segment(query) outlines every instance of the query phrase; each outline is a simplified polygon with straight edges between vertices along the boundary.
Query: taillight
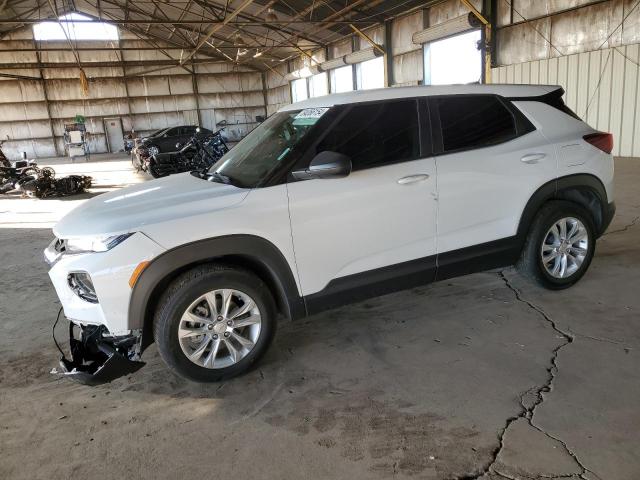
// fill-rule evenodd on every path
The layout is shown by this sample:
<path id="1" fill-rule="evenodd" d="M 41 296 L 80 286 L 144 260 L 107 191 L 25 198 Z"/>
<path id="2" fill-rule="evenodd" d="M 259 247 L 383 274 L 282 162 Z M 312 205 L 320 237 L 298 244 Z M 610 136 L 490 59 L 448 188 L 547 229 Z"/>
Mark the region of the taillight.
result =
<path id="1" fill-rule="evenodd" d="M 606 153 L 609 154 L 613 151 L 613 135 L 610 133 L 599 132 L 583 136 L 583 139 L 587 142 Z"/>

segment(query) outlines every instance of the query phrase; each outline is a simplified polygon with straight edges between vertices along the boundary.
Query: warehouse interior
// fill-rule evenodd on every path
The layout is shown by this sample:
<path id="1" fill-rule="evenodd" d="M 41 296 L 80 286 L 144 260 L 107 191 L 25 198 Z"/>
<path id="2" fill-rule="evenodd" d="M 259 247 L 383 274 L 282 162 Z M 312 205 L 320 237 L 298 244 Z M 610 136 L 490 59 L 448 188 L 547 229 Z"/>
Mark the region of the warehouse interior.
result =
<path id="1" fill-rule="evenodd" d="M 0 148 L 8 162 L 29 162 L 54 169 L 56 176 L 91 176 L 91 185 L 78 195 L 39 199 L 15 191 L 0 194 L 0 452 L 0 478 L 104 477 L 171 478 L 232 475 L 238 478 L 310 478 L 557 479 L 608 480 L 640 478 L 640 300 L 637 294 L 640 277 L 640 0 L 179 0 L 0 0 Z M 367 89 L 470 83 L 562 85 L 566 105 L 595 129 L 614 134 L 617 215 L 599 243 L 589 274 L 575 287 L 562 293 L 544 290 L 519 277 L 511 268 L 466 276 L 344 307 L 281 326 L 273 347 L 255 371 L 212 386 L 191 383 L 166 371 L 152 345 L 143 370 L 105 385 L 89 388 L 49 374 L 59 355 L 50 335 L 60 306 L 41 254 L 52 238 L 51 227 L 68 212 L 99 194 L 154 179 L 136 167 L 129 142 L 173 127 L 196 126 L 221 134 L 230 149 L 282 106 L 313 97 Z"/>

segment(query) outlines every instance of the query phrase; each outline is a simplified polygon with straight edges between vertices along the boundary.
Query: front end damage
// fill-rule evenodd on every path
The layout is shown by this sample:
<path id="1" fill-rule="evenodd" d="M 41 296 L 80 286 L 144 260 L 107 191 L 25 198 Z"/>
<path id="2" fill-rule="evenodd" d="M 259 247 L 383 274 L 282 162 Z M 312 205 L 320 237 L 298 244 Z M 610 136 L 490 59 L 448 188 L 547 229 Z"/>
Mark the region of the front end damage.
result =
<path id="1" fill-rule="evenodd" d="M 115 379 L 134 372 L 146 364 L 140 361 L 141 349 L 141 334 L 137 331 L 125 336 L 112 336 L 103 325 L 82 325 L 69 321 L 69 348 L 70 354 L 68 359 L 55 338 L 55 327 L 60 317 L 60 313 L 54 327 L 54 341 L 61 354 L 59 368 L 54 368 L 50 373 L 88 385 L 96 385 L 110 382 Z"/>

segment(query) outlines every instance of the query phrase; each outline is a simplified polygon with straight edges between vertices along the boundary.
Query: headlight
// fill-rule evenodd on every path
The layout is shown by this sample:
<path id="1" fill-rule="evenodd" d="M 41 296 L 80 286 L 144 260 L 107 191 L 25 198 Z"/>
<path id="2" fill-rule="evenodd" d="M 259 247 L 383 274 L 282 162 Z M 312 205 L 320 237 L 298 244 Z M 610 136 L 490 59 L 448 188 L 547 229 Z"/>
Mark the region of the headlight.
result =
<path id="1" fill-rule="evenodd" d="M 95 252 L 104 252 L 113 248 L 134 234 L 132 233 L 99 238 L 73 238 L 65 240 L 65 252 L 70 253 Z"/>

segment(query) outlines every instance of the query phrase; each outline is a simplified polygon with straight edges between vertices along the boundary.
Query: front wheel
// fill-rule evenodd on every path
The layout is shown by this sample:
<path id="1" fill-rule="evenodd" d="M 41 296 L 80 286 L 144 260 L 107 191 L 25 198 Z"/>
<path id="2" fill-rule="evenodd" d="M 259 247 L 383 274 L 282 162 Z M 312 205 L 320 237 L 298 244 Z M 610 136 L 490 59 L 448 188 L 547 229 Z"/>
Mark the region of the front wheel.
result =
<path id="1" fill-rule="evenodd" d="M 274 301 L 267 286 L 257 277 L 247 270 L 226 265 L 212 264 L 194 268 L 177 278 L 163 295 L 154 319 L 154 335 L 161 357 L 174 372 L 188 379 L 200 382 L 214 382 L 235 376 L 244 372 L 265 353 L 274 335 L 276 326 Z"/>
<path id="2" fill-rule="evenodd" d="M 567 288 L 574 284 L 584 275 L 590 264 L 595 250 L 595 228 L 591 215 L 582 206 L 566 201 L 551 201 L 543 206 L 533 221 L 520 258 L 517 265 L 518 270 L 526 276 L 533 279 L 542 286 L 549 289 L 562 289 Z"/>
<path id="3" fill-rule="evenodd" d="M 154 179 L 160 178 L 167 175 L 160 172 L 158 166 L 157 162 L 153 159 L 150 159 L 147 164 L 148 165 L 147 170 Z"/>

